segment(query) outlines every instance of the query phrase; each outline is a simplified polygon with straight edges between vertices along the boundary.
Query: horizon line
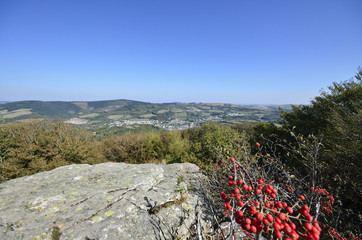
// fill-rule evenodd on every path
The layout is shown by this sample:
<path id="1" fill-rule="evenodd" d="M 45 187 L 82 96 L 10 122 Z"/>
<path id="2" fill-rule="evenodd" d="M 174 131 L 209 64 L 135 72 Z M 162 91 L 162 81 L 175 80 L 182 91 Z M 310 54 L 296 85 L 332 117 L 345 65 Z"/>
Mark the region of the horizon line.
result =
<path id="1" fill-rule="evenodd" d="M 241 103 L 219 102 L 198 102 L 194 101 L 186 102 L 177 101 L 163 102 L 158 102 L 146 101 L 130 99 L 124 99 L 120 98 L 118 99 L 113 99 L 91 100 L 44 100 L 34 99 L 16 100 L 12 101 L 6 100 L 0 100 L 1 105 L 2 104 L 18 102 L 68 102 L 72 103 L 77 102 L 92 102 L 113 101 L 121 101 L 121 100 L 147 103 L 158 104 L 165 104 L 176 103 L 183 104 L 193 104 L 191 103 L 198 104 L 228 104 L 233 105 L 254 106 L 269 106 L 290 105 L 307 105 L 309 104 L 296 103 L 298 104 L 288 103 L 283 103 L 279 104 L 275 103 Z"/>

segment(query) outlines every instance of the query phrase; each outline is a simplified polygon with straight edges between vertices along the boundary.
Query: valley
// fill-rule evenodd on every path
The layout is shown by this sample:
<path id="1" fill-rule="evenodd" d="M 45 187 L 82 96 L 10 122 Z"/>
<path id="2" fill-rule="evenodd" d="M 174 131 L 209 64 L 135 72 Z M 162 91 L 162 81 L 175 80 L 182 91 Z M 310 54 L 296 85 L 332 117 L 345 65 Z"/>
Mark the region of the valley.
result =
<path id="1" fill-rule="evenodd" d="M 64 121 L 68 123 L 80 125 L 93 128 L 102 127 L 118 127 L 133 128 L 140 125 L 149 125 L 166 130 L 185 129 L 200 125 L 207 121 L 213 121 L 227 124 L 231 124 L 243 122 L 255 123 L 262 122 L 279 122 L 280 108 L 286 111 L 290 110 L 290 105 L 276 106 L 259 106 L 261 105 L 250 106 L 221 103 L 152 103 L 128 100 L 108 100 L 106 101 L 74 102 L 63 102 L 59 101 L 55 102 L 32 101 L 9 102 L 0 105 L 0 120 L 2 123 L 27 121 L 33 119 L 41 119 L 53 121 Z"/>

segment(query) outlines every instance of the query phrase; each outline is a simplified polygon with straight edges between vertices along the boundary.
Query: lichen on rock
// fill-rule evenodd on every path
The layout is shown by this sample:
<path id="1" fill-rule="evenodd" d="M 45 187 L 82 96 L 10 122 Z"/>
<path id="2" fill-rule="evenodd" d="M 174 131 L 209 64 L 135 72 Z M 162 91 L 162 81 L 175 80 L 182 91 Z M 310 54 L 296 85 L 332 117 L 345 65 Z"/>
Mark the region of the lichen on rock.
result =
<path id="1" fill-rule="evenodd" d="M 204 176 L 200 173 L 197 166 L 189 163 L 164 165 L 144 164 L 135 165 L 122 163 L 104 163 L 96 165 L 88 165 L 84 164 L 65 166 L 50 171 L 16 179 L 0 184 L 0 239 L 52 239 L 55 235 L 62 239 L 170 239 L 174 238 L 185 239 L 190 235 L 189 230 L 196 221 L 196 205 L 203 199 L 197 191 L 200 181 Z"/>

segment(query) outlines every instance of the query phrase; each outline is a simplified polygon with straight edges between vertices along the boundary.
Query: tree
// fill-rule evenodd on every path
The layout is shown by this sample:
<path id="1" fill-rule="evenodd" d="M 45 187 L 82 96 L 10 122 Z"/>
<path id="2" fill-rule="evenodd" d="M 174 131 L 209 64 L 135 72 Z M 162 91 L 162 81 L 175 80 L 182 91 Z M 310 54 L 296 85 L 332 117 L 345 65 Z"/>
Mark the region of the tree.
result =
<path id="1" fill-rule="evenodd" d="M 362 166 L 361 162 L 362 156 L 362 146 L 361 142 L 362 132 L 362 69 L 358 67 L 358 71 L 354 78 L 339 83 L 333 82 L 328 91 L 324 91 L 308 105 L 293 106 L 293 112 L 282 112 L 283 125 L 283 129 L 293 129 L 298 134 L 306 136 L 312 134 L 321 138 L 323 146 L 321 153 L 321 160 L 323 164 L 321 184 L 326 184 L 334 190 L 336 196 L 342 200 L 344 208 L 355 216 L 362 213 Z M 351 217 L 346 223 L 352 221 Z M 348 214 L 343 215 L 348 218 Z"/>

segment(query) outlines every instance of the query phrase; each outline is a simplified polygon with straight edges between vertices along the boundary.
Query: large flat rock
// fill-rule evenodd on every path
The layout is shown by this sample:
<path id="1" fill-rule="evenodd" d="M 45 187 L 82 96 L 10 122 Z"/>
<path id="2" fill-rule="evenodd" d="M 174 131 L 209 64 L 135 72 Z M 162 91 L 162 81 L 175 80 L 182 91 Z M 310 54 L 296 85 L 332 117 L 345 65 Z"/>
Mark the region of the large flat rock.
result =
<path id="1" fill-rule="evenodd" d="M 202 201 L 197 192 L 198 185 L 203 178 L 196 165 L 186 163 L 165 165 L 143 164 L 136 165 L 120 163 L 106 163 L 95 165 L 71 165 L 62 167 L 49 171 L 8 181 L 0 184 L 0 239 L 75 239 L 79 240 L 94 239 L 169 239 L 176 237 L 183 240 L 190 236 L 197 217 L 201 217 L 199 210 Z"/>

